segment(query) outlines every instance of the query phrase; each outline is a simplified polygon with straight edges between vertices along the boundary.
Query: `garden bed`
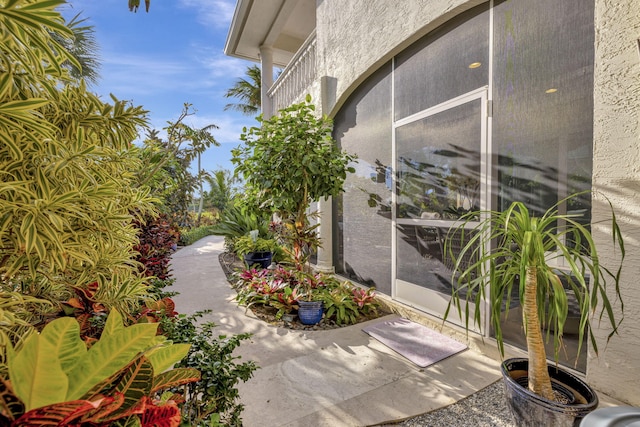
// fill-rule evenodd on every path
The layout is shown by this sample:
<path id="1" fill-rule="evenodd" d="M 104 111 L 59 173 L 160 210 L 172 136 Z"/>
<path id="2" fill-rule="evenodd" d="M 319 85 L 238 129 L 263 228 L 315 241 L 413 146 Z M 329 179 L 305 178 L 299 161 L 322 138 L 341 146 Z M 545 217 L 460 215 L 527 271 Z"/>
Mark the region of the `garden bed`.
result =
<path id="1" fill-rule="evenodd" d="M 294 330 L 329 330 L 343 327 L 349 325 L 339 325 L 333 321 L 324 319 L 324 317 L 318 324 L 312 325 L 305 325 L 298 321 L 297 316 L 291 321 L 285 321 L 276 317 L 277 310 L 273 307 L 261 305 L 253 305 L 250 309 L 254 315 L 269 325 L 286 328 Z M 233 288 L 237 279 L 233 274 L 246 268 L 243 261 L 233 253 L 228 252 L 224 252 L 219 255 L 219 261 L 227 279 Z M 359 316 L 356 323 L 360 323 L 390 314 L 383 305 L 374 313 Z"/>

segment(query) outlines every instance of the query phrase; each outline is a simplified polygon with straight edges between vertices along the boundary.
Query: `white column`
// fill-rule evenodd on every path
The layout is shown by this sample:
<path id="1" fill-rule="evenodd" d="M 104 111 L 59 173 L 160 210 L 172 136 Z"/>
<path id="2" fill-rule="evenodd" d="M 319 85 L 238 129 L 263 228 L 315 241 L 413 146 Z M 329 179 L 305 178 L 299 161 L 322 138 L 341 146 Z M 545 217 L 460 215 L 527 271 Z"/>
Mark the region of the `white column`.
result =
<path id="1" fill-rule="evenodd" d="M 261 70 L 261 107 L 264 120 L 271 118 L 273 114 L 272 102 L 267 93 L 273 84 L 273 52 L 271 47 L 262 45 L 264 46 L 260 46 Z"/>
<path id="2" fill-rule="evenodd" d="M 327 200 L 322 199 L 318 202 L 317 207 L 319 214 L 318 219 L 320 223 L 318 233 L 323 247 L 318 248 L 316 268 L 320 271 L 329 272 L 335 272 L 333 261 L 333 227 L 332 220 L 333 216 L 332 209 L 332 199 L 330 196 Z M 320 108 L 322 114 L 328 114 L 335 97 L 331 95 L 335 90 L 335 79 L 324 76 L 321 79 L 320 105 L 316 99 L 316 107 Z"/>
<path id="3" fill-rule="evenodd" d="M 322 199 L 317 203 L 317 207 L 319 215 L 320 226 L 317 230 L 319 237 L 321 241 L 322 247 L 318 248 L 317 255 L 317 262 L 316 267 L 318 271 L 327 272 L 334 272 L 333 259 L 332 219 L 332 199 L 331 197 L 326 200 Z"/>

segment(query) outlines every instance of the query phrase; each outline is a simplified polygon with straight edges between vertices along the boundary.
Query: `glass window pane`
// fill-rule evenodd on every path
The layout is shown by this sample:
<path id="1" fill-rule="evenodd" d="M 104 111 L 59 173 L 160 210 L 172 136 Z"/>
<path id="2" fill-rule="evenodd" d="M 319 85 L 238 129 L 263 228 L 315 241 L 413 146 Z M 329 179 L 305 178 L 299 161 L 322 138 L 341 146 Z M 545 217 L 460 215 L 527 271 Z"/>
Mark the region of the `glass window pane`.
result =
<path id="1" fill-rule="evenodd" d="M 388 63 L 375 73 L 357 89 L 347 101 L 334 119 L 334 137 L 341 148 L 358 156 L 355 174 L 348 174 L 344 187 L 345 193 L 335 199 L 334 227 L 337 231 L 334 241 L 336 255 L 336 271 L 363 284 L 376 287 L 379 292 L 391 295 L 391 187 L 392 183 L 391 168 L 391 142 L 392 138 L 391 115 L 391 64 Z"/>
<path id="2" fill-rule="evenodd" d="M 523 201 L 536 212 L 541 213 L 567 195 L 582 190 L 591 188 L 593 111 L 594 2 L 589 0 L 565 2 L 553 0 L 510 0 L 496 2 L 494 17 L 494 37 L 493 128 L 492 141 L 494 153 L 498 159 L 497 174 L 499 189 L 497 209 L 504 210 L 513 201 Z M 579 314 L 575 297 L 569 292 L 570 315 L 564 337 L 566 353 L 561 352 L 561 363 L 584 371 L 586 367 L 586 345 L 578 356 L 576 352 L 578 337 L 574 327 Z M 515 294 L 516 307 L 502 323 L 503 335 L 506 341 L 519 346 L 524 346 L 520 312 Z M 590 196 L 560 208 L 582 214 L 584 224 L 590 223 Z M 550 356 L 552 349 L 551 344 L 546 349 Z"/>
<path id="3" fill-rule="evenodd" d="M 394 116 L 396 120 L 406 117 L 488 84 L 488 61 L 489 21 L 488 2 L 462 14 L 428 35 L 395 57 L 395 68 L 394 95 L 395 107 Z"/>
<path id="4" fill-rule="evenodd" d="M 480 205 L 480 158 L 481 136 L 481 109 L 480 100 L 475 100 L 397 128 L 396 130 L 398 199 L 397 218 L 443 219 L 455 219 L 469 210 L 477 210 Z"/>
<path id="5" fill-rule="evenodd" d="M 495 7 L 494 25 L 495 29 L 493 146 L 499 157 L 499 208 L 504 209 L 514 200 L 524 201 L 541 213 L 567 194 L 590 188 L 592 165 L 593 105 L 593 85 L 594 7 L 592 1 L 559 2 L 554 0 L 533 1 L 503 1 Z M 589 205 L 572 207 L 589 210 Z"/>

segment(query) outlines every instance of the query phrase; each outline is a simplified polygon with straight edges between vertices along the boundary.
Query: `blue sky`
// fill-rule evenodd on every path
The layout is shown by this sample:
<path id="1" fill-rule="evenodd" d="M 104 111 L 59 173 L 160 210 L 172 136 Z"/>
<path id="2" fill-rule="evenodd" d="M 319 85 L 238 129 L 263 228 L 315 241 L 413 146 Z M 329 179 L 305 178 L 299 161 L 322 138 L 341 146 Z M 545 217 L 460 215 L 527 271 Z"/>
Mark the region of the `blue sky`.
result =
<path id="1" fill-rule="evenodd" d="M 240 144 L 239 136 L 244 126 L 254 126 L 255 118 L 232 111 L 224 111 L 224 105 L 238 100 L 224 97 L 224 93 L 242 76 L 251 62 L 225 56 L 223 51 L 236 0 L 152 0 L 149 13 L 144 12 L 144 0 L 141 0 L 141 9 L 136 13 L 129 12 L 127 0 L 69 0 L 62 12 L 68 19 L 79 13 L 86 19 L 86 24 L 93 26 L 101 60 L 100 81 L 90 89 L 107 101 L 111 92 L 120 100 L 129 100 L 148 109 L 152 128 L 160 130 L 166 127 L 167 121 L 175 121 L 179 116 L 185 103 L 190 103 L 197 112 L 184 122 L 195 129 L 211 124 L 217 125 L 220 129 L 212 132 L 221 147 L 210 147 L 202 157 L 202 166 L 204 170 L 232 169 L 230 150 Z"/>

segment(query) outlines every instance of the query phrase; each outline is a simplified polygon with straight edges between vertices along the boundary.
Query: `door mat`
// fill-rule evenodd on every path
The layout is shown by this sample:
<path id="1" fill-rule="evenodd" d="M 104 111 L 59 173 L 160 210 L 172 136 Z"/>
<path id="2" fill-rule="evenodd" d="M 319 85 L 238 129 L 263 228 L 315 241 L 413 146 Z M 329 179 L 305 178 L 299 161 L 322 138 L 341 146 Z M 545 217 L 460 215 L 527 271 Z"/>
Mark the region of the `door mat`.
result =
<path id="1" fill-rule="evenodd" d="M 420 367 L 426 367 L 468 348 L 466 345 L 422 325 L 403 318 L 394 319 L 363 327 L 363 331 L 411 361 Z"/>

